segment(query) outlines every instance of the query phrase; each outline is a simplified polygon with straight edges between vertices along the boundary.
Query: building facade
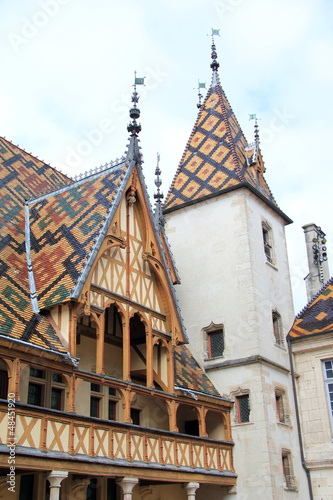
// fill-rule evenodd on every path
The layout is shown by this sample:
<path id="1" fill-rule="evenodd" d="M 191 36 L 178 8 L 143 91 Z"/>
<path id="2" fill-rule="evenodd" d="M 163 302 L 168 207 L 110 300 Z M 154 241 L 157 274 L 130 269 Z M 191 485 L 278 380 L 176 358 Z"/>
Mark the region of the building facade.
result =
<path id="1" fill-rule="evenodd" d="M 288 352 L 285 339 L 294 317 L 285 234 L 285 226 L 291 222 L 278 206 L 264 178 L 265 168 L 260 150 L 258 129 L 256 122 L 254 143 L 248 144 L 223 90 L 219 79 L 216 49 L 212 44 L 212 81 L 206 97 L 199 110 L 198 116 L 164 205 L 166 231 L 181 278 L 177 294 L 189 337 L 189 348 L 218 389 L 235 403 L 232 412 L 232 429 L 235 442 L 235 465 L 238 473 L 237 488 L 225 498 L 252 499 L 265 499 L 309 498 L 308 480 L 302 466 Z"/>
<path id="2" fill-rule="evenodd" d="M 173 287 L 178 280 L 167 241 L 155 222 L 143 178 L 138 137 L 140 126 L 136 121 L 139 116 L 136 90 L 131 111 L 130 142 L 125 157 L 72 180 L 2 138 L 0 143 L 1 209 L 0 352 L 0 498 L 18 500 L 85 500 L 194 499 L 199 491 L 201 499 L 216 490 L 226 492 L 236 484 L 230 414 L 233 403 L 218 392 L 185 346 L 188 341 Z"/>
<path id="3" fill-rule="evenodd" d="M 332 277 L 297 317 L 288 335 L 288 342 L 293 358 L 293 369 L 298 410 L 302 437 L 304 460 L 310 476 L 314 500 L 331 500 L 333 496 L 333 356 L 333 282 Z"/>

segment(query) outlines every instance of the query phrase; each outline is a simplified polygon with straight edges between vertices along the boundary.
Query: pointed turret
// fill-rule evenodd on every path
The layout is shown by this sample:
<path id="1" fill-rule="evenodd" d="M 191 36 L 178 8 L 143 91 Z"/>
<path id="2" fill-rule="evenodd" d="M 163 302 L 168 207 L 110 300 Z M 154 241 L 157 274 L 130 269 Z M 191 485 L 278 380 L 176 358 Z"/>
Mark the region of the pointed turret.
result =
<path id="1" fill-rule="evenodd" d="M 259 139 L 258 130 L 256 130 L 256 143 L 253 147 L 251 159 L 255 159 L 253 153 L 257 150 L 255 165 L 248 165 L 248 154 L 249 146 L 221 85 L 218 71 L 219 65 L 215 43 L 213 39 L 212 45 L 211 60 L 212 77 L 211 84 L 204 101 L 199 110 L 198 116 L 167 196 L 164 207 L 166 212 L 221 194 L 228 190 L 246 186 L 283 216 L 288 223 L 292 221 L 279 209 L 263 176 L 264 168 L 259 152 Z"/>

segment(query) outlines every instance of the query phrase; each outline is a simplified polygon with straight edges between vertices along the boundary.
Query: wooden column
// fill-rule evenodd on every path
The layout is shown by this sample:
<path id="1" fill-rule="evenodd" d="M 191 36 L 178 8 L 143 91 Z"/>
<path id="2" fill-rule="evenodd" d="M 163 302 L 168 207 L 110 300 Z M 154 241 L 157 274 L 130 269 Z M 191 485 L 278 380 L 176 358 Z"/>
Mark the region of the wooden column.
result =
<path id="1" fill-rule="evenodd" d="M 199 436 L 202 437 L 206 437 L 208 436 L 206 428 L 206 419 L 207 409 L 204 408 L 206 407 L 201 406 L 197 408 L 197 410 L 199 414 Z"/>
<path id="2" fill-rule="evenodd" d="M 100 374 L 104 374 L 104 339 L 105 317 L 105 312 L 99 316 L 96 330 L 96 373 Z"/>
<path id="3" fill-rule="evenodd" d="M 126 310 L 126 315 L 125 320 L 123 323 L 123 380 L 127 381 L 131 381 L 130 372 L 130 327 L 129 310 L 129 306 L 127 303 Z"/>
<path id="4" fill-rule="evenodd" d="M 4 360 L 8 368 L 8 394 L 11 394 L 11 398 L 13 398 L 13 394 L 15 395 L 14 399 L 18 401 L 20 400 L 19 393 L 19 389 L 20 377 L 23 369 L 27 367 L 29 364 L 21 362 L 19 358 L 12 360 Z"/>
<path id="5" fill-rule="evenodd" d="M 151 314 L 149 314 L 149 324 L 147 328 L 146 335 L 146 381 L 147 387 L 154 387 L 153 363 L 153 340 L 152 325 L 152 321 Z"/>
<path id="6" fill-rule="evenodd" d="M 166 400 L 169 418 L 169 430 L 173 432 L 179 432 L 179 430 L 177 424 L 177 411 L 179 404 L 174 400 L 170 401 Z"/>
<path id="7" fill-rule="evenodd" d="M 76 338 L 77 324 L 78 312 L 80 305 L 80 304 L 75 303 L 71 303 L 69 306 L 69 352 L 72 357 L 76 357 Z"/>

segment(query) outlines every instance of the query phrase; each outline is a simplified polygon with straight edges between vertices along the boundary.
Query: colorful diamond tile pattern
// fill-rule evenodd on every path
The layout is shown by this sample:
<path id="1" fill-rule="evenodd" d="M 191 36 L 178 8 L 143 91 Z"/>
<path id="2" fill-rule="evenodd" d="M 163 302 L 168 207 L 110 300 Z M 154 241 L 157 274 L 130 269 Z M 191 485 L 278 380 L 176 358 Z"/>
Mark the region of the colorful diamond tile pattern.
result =
<path id="1" fill-rule="evenodd" d="M 172 209 L 206 196 L 215 194 L 233 186 L 246 182 L 255 188 L 271 202 L 276 205 L 269 188 L 264 179 L 255 178 L 248 169 L 245 150 L 247 142 L 220 84 L 214 84 L 209 90 L 204 103 L 201 109 L 166 199 L 164 210 Z"/>
<path id="2" fill-rule="evenodd" d="M 70 184 L 71 180 L 42 162 L 28 154 L 5 139 L 0 138 L 0 275 L 0 334 L 24 341 L 29 342 L 33 341 L 37 346 L 65 351 L 51 325 L 42 316 L 33 314 L 30 298 L 30 292 L 25 249 L 25 223 L 24 204 L 26 200 L 45 190 L 53 190 Z"/>
<path id="3" fill-rule="evenodd" d="M 219 397 L 220 395 L 209 379 L 202 370 L 186 346 L 181 345 L 176 348 L 174 356 L 175 356 L 175 385 L 182 388 L 200 392 L 205 394 Z"/>
<path id="4" fill-rule="evenodd" d="M 329 331 L 333 332 L 333 279 L 332 277 L 321 293 L 317 295 L 303 311 L 297 315 L 293 326 L 288 335 L 291 340 L 297 338 L 315 334 L 322 334 Z"/>
<path id="5" fill-rule="evenodd" d="M 76 284 L 99 232 L 104 224 L 107 215 L 126 169 L 123 163 L 93 177 L 74 184 L 67 189 L 51 195 L 45 199 L 30 206 L 31 252 L 32 265 L 37 293 L 38 304 L 41 309 L 61 302 L 70 296 L 70 291 Z"/>

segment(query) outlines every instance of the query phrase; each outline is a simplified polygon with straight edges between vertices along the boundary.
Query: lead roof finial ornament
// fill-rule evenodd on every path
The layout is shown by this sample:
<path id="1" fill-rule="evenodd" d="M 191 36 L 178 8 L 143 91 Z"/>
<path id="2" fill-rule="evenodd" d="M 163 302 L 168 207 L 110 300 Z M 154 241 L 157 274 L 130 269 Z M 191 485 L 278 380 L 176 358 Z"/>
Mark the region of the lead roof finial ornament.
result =
<path id="1" fill-rule="evenodd" d="M 202 108 L 202 99 L 203 97 L 199 89 L 206 88 L 206 84 L 198 80 L 198 101 L 197 108 L 200 109 Z"/>
<path id="2" fill-rule="evenodd" d="M 162 201 L 164 197 L 163 193 L 159 190 L 162 184 L 161 175 L 161 170 L 159 165 L 160 161 L 160 155 L 161 154 L 157 153 L 157 165 L 155 171 L 156 180 L 155 178 L 155 184 L 157 188 L 157 192 L 153 194 L 156 201 L 155 208 L 155 217 L 156 221 L 159 226 L 164 226 L 165 222 L 165 220 L 163 214 L 162 205 Z"/>
<path id="3" fill-rule="evenodd" d="M 141 130 L 141 124 L 137 123 L 137 120 L 140 116 L 140 110 L 137 106 L 139 100 L 139 96 L 136 87 L 138 85 L 144 85 L 144 78 L 146 77 L 140 78 L 139 79 L 136 75 L 136 70 L 134 73 L 135 76 L 134 81 L 134 88 L 131 100 L 132 100 L 134 106 L 130 109 L 129 114 L 132 121 L 127 127 L 128 132 L 130 132 L 132 136 L 137 136 L 138 134 Z"/>
<path id="4" fill-rule="evenodd" d="M 212 51 L 211 55 L 212 61 L 211 65 L 210 65 L 214 72 L 218 72 L 217 71 L 219 67 L 219 64 L 217 60 L 217 55 L 215 43 L 214 38 L 214 36 L 220 36 L 219 31 L 221 30 L 217 29 L 213 29 L 212 27 L 212 34 L 211 32 L 212 40 L 212 45 L 211 49 Z"/>

